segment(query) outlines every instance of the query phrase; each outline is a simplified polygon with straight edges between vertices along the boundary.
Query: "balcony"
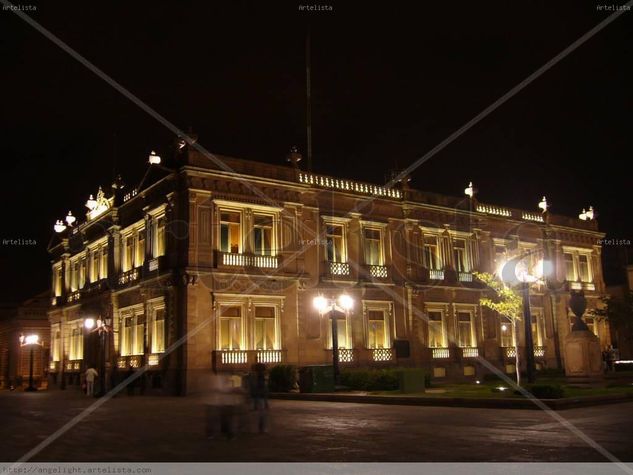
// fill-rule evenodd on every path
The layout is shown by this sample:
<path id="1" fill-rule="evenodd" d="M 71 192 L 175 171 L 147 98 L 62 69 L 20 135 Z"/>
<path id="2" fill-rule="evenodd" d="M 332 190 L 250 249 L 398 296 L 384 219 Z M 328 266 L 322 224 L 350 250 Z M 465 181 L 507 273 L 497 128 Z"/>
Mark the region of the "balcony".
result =
<path id="1" fill-rule="evenodd" d="M 539 358 L 544 358 L 545 354 L 545 347 L 543 346 L 535 346 L 534 349 L 534 357 Z"/>
<path id="2" fill-rule="evenodd" d="M 220 266 L 227 267 L 259 268 L 264 269 L 277 269 L 279 266 L 279 256 L 232 253 L 218 251 L 216 261 Z"/>
<path id="3" fill-rule="evenodd" d="M 478 347 L 463 347 L 461 348 L 462 354 L 462 358 L 476 358 L 479 356 Z"/>
<path id="4" fill-rule="evenodd" d="M 432 280 L 444 280 L 444 271 L 442 270 L 433 269 L 429 269 L 429 279 Z"/>
<path id="5" fill-rule="evenodd" d="M 446 359 L 450 358 L 450 350 L 447 346 L 442 348 L 431 348 L 432 352 L 431 355 L 433 359 Z"/>
<path id="6" fill-rule="evenodd" d="M 383 281 L 389 279 L 390 276 L 389 267 L 382 265 L 364 265 L 361 270 L 361 276 L 363 280 L 374 281 Z"/>
<path id="7" fill-rule="evenodd" d="M 76 372 L 81 370 L 82 364 L 82 360 L 72 360 L 70 361 L 66 361 L 64 369 L 68 372 Z"/>
<path id="8" fill-rule="evenodd" d="M 81 296 L 81 294 L 79 290 L 78 290 L 69 294 L 67 298 L 67 303 L 72 303 L 77 301 L 80 300 Z"/>
<path id="9" fill-rule="evenodd" d="M 358 358 L 356 354 L 356 350 L 348 348 L 338 348 L 339 358 L 339 363 L 344 365 L 347 364 L 353 364 L 358 362 Z M 329 350 L 325 350 L 328 355 L 325 360 L 329 363 L 333 362 L 332 349 L 327 349 Z"/>
<path id="10" fill-rule="evenodd" d="M 473 282 L 473 274 L 470 272 L 458 272 L 458 281 L 461 282 Z"/>
<path id="11" fill-rule="evenodd" d="M 285 361 L 285 350 L 216 350 L 212 352 L 212 362 L 214 370 L 219 371 L 250 371 L 251 366 L 256 363 L 271 364 L 279 364 Z"/>
<path id="12" fill-rule="evenodd" d="M 323 277 L 328 279 L 337 280 L 349 280 L 351 277 L 351 268 L 349 263 L 343 262 L 327 261 L 323 263 L 324 267 Z"/>
<path id="13" fill-rule="evenodd" d="M 391 348 L 375 348 L 370 350 L 372 354 L 372 361 L 377 362 L 389 362 L 394 361 L 395 357 L 395 351 Z"/>
<path id="14" fill-rule="evenodd" d="M 144 355 L 130 355 L 126 356 L 122 356 L 118 357 L 117 362 L 117 369 L 139 368 L 143 366 L 143 361 Z"/>
<path id="15" fill-rule="evenodd" d="M 573 281 L 566 281 L 566 286 L 567 290 L 580 290 L 595 291 L 596 289 L 595 284 L 591 282 Z"/>
<path id="16" fill-rule="evenodd" d="M 139 280 L 140 276 L 140 272 L 139 268 L 135 268 L 124 272 L 119 275 L 118 281 L 119 285 L 125 285 Z"/>
<path id="17" fill-rule="evenodd" d="M 516 358 L 516 348 L 514 347 L 502 347 L 502 349 L 504 357 L 509 359 L 512 358 Z"/>

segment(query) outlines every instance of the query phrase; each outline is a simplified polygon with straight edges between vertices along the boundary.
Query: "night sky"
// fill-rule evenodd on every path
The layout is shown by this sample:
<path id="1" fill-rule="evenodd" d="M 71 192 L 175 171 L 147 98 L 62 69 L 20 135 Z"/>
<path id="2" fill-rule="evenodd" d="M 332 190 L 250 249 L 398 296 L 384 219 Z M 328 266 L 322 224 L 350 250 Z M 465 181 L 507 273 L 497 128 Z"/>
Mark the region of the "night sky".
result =
<path id="1" fill-rule="evenodd" d="M 299 11 L 300 2 L 262 1 L 194 2 L 24 2 L 38 9 L 25 12 L 180 128 L 192 127 L 208 151 L 281 165 L 292 144 L 305 151 L 305 33 L 309 22 L 312 35 L 313 171 L 383 184 L 389 170 L 409 165 L 611 13 L 595 9 L 600 2 L 585 1 L 563 2 L 303 2 L 307 5 L 331 5 L 334 11 Z M 139 183 L 150 149 L 166 155 L 174 135 L 14 14 L 0 9 L 0 157 L 2 161 L 2 227 L 0 235 L 0 301 L 16 301 L 48 288 L 49 260 L 46 250 L 54 223 L 71 209 L 76 216 L 85 212 L 84 203 L 100 184 L 109 187 L 116 169 L 130 186 Z M 470 179 L 476 184 L 482 202 L 536 210 L 541 195 L 547 196 L 552 212 L 574 216 L 591 204 L 597 209 L 601 229 L 612 238 L 633 240 L 631 185 L 631 117 L 633 109 L 633 17 L 629 11 L 413 173 L 412 187 L 459 196 Z M 1 239 L 35 240 L 36 245 L 3 245 Z"/>

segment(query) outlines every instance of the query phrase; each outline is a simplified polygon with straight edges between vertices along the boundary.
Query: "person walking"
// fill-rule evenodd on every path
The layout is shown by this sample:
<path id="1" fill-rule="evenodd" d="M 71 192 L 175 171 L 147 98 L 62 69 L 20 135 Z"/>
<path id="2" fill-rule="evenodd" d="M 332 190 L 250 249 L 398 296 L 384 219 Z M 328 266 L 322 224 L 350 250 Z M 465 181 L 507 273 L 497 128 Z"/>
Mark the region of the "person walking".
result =
<path id="1" fill-rule="evenodd" d="M 253 402 L 253 409 L 257 411 L 258 429 L 260 433 L 264 433 L 268 431 L 268 392 L 265 368 L 265 365 L 261 363 L 257 363 L 252 366 L 252 371 L 249 377 L 249 392 Z"/>
<path id="2" fill-rule="evenodd" d="M 96 377 L 98 376 L 98 372 L 91 366 L 85 371 L 86 391 L 86 396 L 94 396 L 94 382 Z"/>

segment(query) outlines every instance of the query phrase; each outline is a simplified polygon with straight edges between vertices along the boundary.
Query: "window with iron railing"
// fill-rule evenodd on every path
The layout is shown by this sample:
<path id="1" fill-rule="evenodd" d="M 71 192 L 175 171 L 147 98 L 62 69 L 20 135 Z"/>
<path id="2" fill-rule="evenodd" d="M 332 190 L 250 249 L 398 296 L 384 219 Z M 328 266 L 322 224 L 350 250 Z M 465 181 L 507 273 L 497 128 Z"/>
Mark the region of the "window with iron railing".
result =
<path id="1" fill-rule="evenodd" d="M 388 335 L 386 317 L 386 312 L 383 310 L 367 310 L 368 345 L 368 349 L 388 348 L 391 346 L 388 341 Z"/>
<path id="2" fill-rule="evenodd" d="M 255 333 L 254 337 L 256 350 L 272 350 L 277 349 L 276 326 L 276 311 L 275 307 L 269 306 L 255 306 Z"/>
<path id="3" fill-rule="evenodd" d="M 472 347 L 476 346 L 476 344 L 474 332 L 473 315 L 471 312 L 460 311 L 457 312 L 458 338 L 458 345 L 463 348 L 464 347 Z"/>
<path id="4" fill-rule="evenodd" d="M 221 306 L 220 309 L 219 327 L 220 333 L 219 337 L 220 349 L 225 350 L 237 350 L 241 349 L 242 335 L 242 308 L 239 306 Z"/>
<path id="5" fill-rule="evenodd" d="M 384 266 L 382 238 L 382 232 L 380 229 L 370 228 L 363 228 L 364 248 L 364 252 L 365 264 L 369 265 Z"/>
<path id="6" fill-rule="evenodd" d="M 224 252 L 237 253 L 242 253 L 242 213 L 235 211 L 221 211 L 220 216 L 220 250 Z"/>
<path id="7" fill-rule="evenodd" d="M 333 224 L 326 224 L 326 238 L 325 242 L 326 246 L 326 256 L 328 261 L 333 262 L 347 262 L 347 253 L 345 247 L 345 230 L 343 225 Z"/>

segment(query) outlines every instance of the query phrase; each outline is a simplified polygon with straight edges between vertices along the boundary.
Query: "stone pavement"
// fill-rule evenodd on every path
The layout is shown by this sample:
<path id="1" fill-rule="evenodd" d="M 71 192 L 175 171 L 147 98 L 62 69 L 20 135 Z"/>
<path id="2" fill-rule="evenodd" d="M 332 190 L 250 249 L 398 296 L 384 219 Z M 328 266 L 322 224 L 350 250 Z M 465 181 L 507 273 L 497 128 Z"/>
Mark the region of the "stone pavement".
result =
<path id="1" fill-rule="evenodd" d="M 531 410 L 401 406 L 307 401 L 271 401 L 271 425 L 269 434 L 242 433 L 234 440 L 206 439 L 204 398 L 131 397 L 119 396 L 106 403 L 34 457 L 31 461 L 119 461 L 123 462 L 174 461 L 313 461 L 317 462 L 426 461 L 606 461 L 602 456 L 544 412 Z M 55 391 L 31 393 L 2 391 L 0 395 L 3 441 L 0 447 L 0 461 L 15 461 L 95 401 L 74 391 Z M 559 413 L 620 459 L 633 461 L 633 402 L 613 405 L 572 409 Z"/>

